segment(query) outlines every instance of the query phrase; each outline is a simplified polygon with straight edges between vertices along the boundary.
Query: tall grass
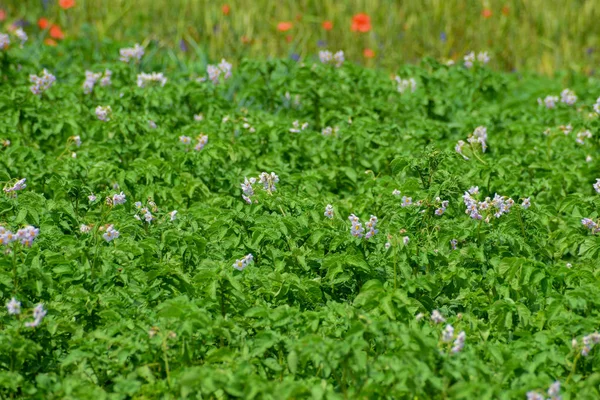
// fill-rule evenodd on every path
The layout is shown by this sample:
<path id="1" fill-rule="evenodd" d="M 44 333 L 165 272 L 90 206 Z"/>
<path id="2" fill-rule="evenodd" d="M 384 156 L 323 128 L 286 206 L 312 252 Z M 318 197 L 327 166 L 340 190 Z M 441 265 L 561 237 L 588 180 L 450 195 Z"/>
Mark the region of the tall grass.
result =
<path id="1" fill-rule="evenodd" d="M 106 37 L 129 43 L 156 40 L 176 57 L 183 56 L 238 59 L 244 56 L 305 56 L 315 54 L 319 49 L 319 42 L 332 50 L 344 49 L 348 58 L 368 65 L 389 68 L 427 56 L 444 59 L 459 59 L 468 51 L 489 50 L 496 68 L 536 71 L 547 74 L 566 69 L 587 72 L 600 60 L 600 6 L 597 0 L 550 1 L 546 0 L 352 0 L 280 0 L 77 0 L 77 6 L 68 10 L 59 9 L 56 0 L 38 0 L 13 1 L 5 4 L 9 17 L 23 16 L 34 23 L 42 15 L 60 24 L 68 35 L 78 35 L 88 25 L 92 25 L 100 40 Z M 351 18 L 357 12 L 365 12 L 370 15 L 373 29 L 365 34 L 350 32 Z M 291 21 L 294 25 L 289 32 L 278 32 L 276 26 L 279 21 Z M 375 51 L 375 59 L 365 59 L 362 52 L 366 47 Z M 325 31 L 320 24 L 325 20 L 333 21 L 333 30 Z M 221 7 L 228 3 L 231 12 L 225 16 Z M 493 14 L 487 19 L 482 14 L 483 9 L 489 9 Z M 186 55 L 180 48 L 183 42 L 187 50 Z"/>

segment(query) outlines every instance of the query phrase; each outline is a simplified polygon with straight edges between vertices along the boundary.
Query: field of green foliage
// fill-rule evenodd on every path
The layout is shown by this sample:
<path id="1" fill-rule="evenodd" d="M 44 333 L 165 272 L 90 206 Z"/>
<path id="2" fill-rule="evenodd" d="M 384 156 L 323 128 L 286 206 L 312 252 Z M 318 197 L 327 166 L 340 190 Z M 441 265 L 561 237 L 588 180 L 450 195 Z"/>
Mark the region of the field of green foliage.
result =
<path id="1" fill-rule="evenodd" d="M 0 110 L 0 302 L 0 397 L 47 399 L 377 399 L 594 399 L 600 397 L 600 226 L 600 177 L 599 80 L 581 75 L 560 75 L 555 79 L 490 71 L 485 54 L 476 54 L 451 65 L 425 58 L 419 65 L 399 67 L 393 75 L 348 63 L 338 51 L 311 55 L 302 64 L 292 60 L 244 61 L 233 67 L 225 60 L 168 67 L 145 58 L 156 49 L 104 47 L 93 65 L 64 60 L 57 49 L 18 48 L 18 30 L 10 39 L 12 46 L 1 51 Z"/>

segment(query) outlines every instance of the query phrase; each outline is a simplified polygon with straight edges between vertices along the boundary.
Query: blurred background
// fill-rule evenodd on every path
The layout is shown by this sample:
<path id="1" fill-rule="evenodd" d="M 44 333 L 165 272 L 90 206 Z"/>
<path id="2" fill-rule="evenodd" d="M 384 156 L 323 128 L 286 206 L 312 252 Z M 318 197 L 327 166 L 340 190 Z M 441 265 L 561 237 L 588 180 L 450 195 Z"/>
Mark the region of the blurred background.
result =
<path id="1" fill-rule="evenodd" d="M 374 67 L 393 69 L 404 63 L 413 63 L 427 56 L 442 60 L 460 61 L 468 51 L 488 51 L 492 59 L 490 64 L 493 68 L 511 71 L 533 71 L 545 74 L 568 70 L 592 74 L 600 58 L 600 0 L 343 0 L 39 0 L 0 0 L 0 22 L 3 32 L 21 25 L 31 39 L 45 46 L 68 46 L 69 41 L 82 38 L 93 43 L 117 42 L 125 46 L 136 44 L 149 45 L 173 59 L 226 59 L 235 62 L 245 57 L 290 57 L 298 60 L 314 56 L 320 49 L 343 50 L 348 60 Z"/>

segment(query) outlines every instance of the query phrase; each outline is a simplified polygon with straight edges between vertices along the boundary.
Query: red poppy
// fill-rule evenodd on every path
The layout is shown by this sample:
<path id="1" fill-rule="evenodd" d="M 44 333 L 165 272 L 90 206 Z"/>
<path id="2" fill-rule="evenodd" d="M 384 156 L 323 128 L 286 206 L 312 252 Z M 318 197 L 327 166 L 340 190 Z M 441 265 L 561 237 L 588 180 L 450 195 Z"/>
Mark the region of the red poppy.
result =
<path id="1" fill-rule="evenodd" d="M 292 40 L 293 39 L 291 35 L 287 35 L 286 38 L 286 40 L 289 44 Z"/>
<path id="2" fill-rule="evenodd" d="M 44 44 L 51 46 L 56 46 L 57 44 L 58 43 L 54 40 L 49 38 L 47 38 L 44 40 Z"/>
<path id="3" fill-rule="evenodd" d="M 47 29 L 49 25 L 49 21 L 45 18 L 41 17 L 43 18 L 39 18 L 38 23 L 39 28 L 43 30 Z"/>
<path id="4" fill-rule="evenodd" d="M 486 8 L 482 10 L 482 16 L 487 19 L 488 17 L 489 19 L 492 15 L 492 11 L 490 9 Z"/>
<path id="5" fill-rule="evenodd" d="M 506 16 L 508 16 L 509 15 L 510 9 L 506 4 L 505 6 L 503 6 L 502 10 L 502 14 Z"/>
<path id="6" fill-rule="evenodd" d="M 365 48 L 363 52 L 363 56 L 366 58 L 374 58 L 375 56 L 375 52 L 371 49 L 369 48 Z"/>
<path id="7" fill-rule="evenodd" d="M 6 17 L 6 14 L 4 10 L 2 9 L 0 9 L 0 21 L 4 21 Z"/>
<path id="8" fill-rule="evenodd" d="M 328 31 L 332 30 L 333 26 L 333 23 L 330 21 L 324 21 L 322 24 L 323 29 L 327 31 Z"/>
<path id="9" fill-rule="evenodd" d="M 281 32 L 285 32 L 292 29 L 293 28 L 293 24 L 290 22 L 279 22 L 277 26 L 277 30 Z"/>
<path id="10" fill-rule="evenodd" d="M 65 10 L 71 8 L 75 6 L 75 0 L 59 0 L 59 6 Z"/>
<path id="11" fill-rule="evenodd" d="M 222 11 L 223 15 L 228 16 L 230 13 L 230 6 L 228 4 L 224 4 L 222 7 Z"/>
<path id="12" fill-rule="evenodd" d="M 369 32 L 371 29 L 371 25 L 370 18 L 367 14 L 363 13 L 355 14 L 352 20 L 351 30 L 357 32 L 355 31 L 362 32 L 362 33 Z"/>
<path id="13" fill-rule="evenodd" d="M 55 39 L 62 39 L 64 38 L 64 34 L 61 29 L 58 25 L 53 24 L 50 29 L 49 33 L 52 38 Z"/>

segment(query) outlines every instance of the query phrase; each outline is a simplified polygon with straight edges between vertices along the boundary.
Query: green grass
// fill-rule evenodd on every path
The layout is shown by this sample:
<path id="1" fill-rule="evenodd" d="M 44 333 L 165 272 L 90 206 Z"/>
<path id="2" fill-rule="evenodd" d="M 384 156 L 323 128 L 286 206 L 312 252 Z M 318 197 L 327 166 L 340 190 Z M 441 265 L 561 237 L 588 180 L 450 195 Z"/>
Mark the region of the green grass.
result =
<path id="1" fill-rule="evenodd" d="M 478 1 L 474 0 L 412 0 L 399 2 L 387 0 L 351 1 L 289 1 L 275 2 L 268 0 L 214 2 L 189 0 L 159 1 L 78 0 L 75 8 L 64 11 L 52 2 L 49 10 L 44 10 L 38 0 L 25 0 L 8 6 L 9 22 L 22 15 L 34 24 L 41 15 L 61 24 L 69 37 L 85 36 L 90 38 L 89 33 L 81 33 L 90 24 L 99 41 L 110 38 L 129 43 L 155 41 L 179 57 L 206 57 L 239 60 L 245 57 L 289 57 L 293 52 L 304 57 L 314 54 L 319 50 L 318 43 L 322 39 L 330 50 L 343 49 L 350 59 L 367 65 L 393 69 L 402 64 L 418 62 L 423 56 L 460 60 L 466 52 L 487 50 L 493 55 L 492 65 L 503 70 L 527 70 L 550 74 L 558 70 L 572 70 L 590 74 L 600 60 L 600 47 L 597 24 L 600 17 L 600 8 L 595 0 L 575 0 L 566 2 L 539 0 Z M 365 34 L 350 32 L 351 17 L 358 12 L 367 12 L 371 17 L 373 30 Z M 294 29 L 285 33 L 278 32 L 275 27 L 279 21 L 293 21 Z M 366 47 L 376 52 L 375 59 L 365 60 L 362 54 Z M 329 32 L 322 30 L 321 22 L 331 19 L 335 28 Z M 224 16 L 220 7 L 226 3 L 231 6 L 230 16 Z M 181 40 L 185 41 L 190 51 L 182 55 L 179 46 Z M 488 20 L 481 15 L 485 7 L 493 12 Z M 443 31 L 448 39 L 443 43 L 439 37 Z M 248 38 L 252 42 L 244 45 L 242 37 Z M 285 39 L 289 34 L 291 43 Z"/>

